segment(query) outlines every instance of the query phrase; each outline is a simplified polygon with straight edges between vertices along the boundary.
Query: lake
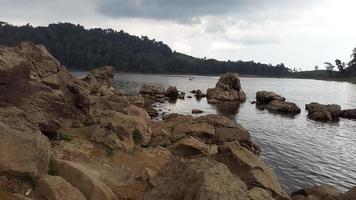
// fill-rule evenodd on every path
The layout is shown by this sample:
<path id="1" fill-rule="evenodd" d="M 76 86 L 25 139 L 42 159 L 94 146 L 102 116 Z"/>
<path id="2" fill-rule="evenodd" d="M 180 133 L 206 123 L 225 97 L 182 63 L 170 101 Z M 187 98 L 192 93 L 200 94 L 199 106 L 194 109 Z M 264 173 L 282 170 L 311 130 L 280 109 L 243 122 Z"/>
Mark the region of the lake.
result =
<path id="1" fill-rule="evenodd" d="M 191 110 L 195 108 L 203 110 L 204 114 L 216 114 L 223 115 L 238 122 L 250 131 L 253 141 L 261 147 L 263 159 L 273 168 L 283 187 L 289 192 L 294 191 L 307 186 L 321 184 L 328 184 L 337 186 L 340 190 L 344 191 L 356 185 L 356 121 L 343 119 L 334 123 L 321 123 L 307 119 L 307 113 L 304 109 L 306 103 L 316 102 L 327 104 L 335 103 L 341 105 L 343 109 L 356 108 L 356 85 L 344 82 L 336 82 L 300 79 L 256 78 L 250 78 L 241 77 L 241 85 L 247 96 L 247 102 L 240 105 L 231 103 L 214 105 L 209 105 L 204 97 L 199 102 L 195 98 L 157 104 L 157 108 L 167 113 L 191 114 Z M 205 93 L 207 88 L 214 87 L 219 77 L 215 76 L 196 76 L 190 81 L 188 75 L 159 75 L 127 74 L 117 73 L 114 82 L 115 86 L 131 94 L 137 93 L 143 84 L 155 84 L 167 87 L 171 85 L 175 86 L 181 91 L 186 92 L 186 96 L 193 95 L 188 92 L 198 88 Z M 295 102 L 302 110 L 301 114 L 294 117 L 275 114 L 260 110 L 250 103 L 255 99 L 256 92 L 262 90 L 273 91 L 282 95 L 289 101 Z"/>

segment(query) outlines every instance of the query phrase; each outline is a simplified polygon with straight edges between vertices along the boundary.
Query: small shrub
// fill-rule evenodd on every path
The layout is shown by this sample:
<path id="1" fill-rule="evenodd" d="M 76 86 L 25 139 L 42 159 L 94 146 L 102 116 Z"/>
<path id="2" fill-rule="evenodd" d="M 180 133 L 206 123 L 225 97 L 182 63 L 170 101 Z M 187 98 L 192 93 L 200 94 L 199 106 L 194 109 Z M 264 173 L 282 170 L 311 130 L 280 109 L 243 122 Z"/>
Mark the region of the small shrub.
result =
<path id="1" fill-rule="evenodd" d="M 58 176 L 59 174 L 59 170 L 57 161 L 53 158 L 50 158 L 49 165 L 48 174 L 54 176 Z"/>
<path id="2" fill-rule="evenodd" d="M 135 129 L 132 133 L 132 138 L 135 143 L 135 144 L 139 144 L 143 142 L 143 137 L 141 133 L 138 129 Z"/>

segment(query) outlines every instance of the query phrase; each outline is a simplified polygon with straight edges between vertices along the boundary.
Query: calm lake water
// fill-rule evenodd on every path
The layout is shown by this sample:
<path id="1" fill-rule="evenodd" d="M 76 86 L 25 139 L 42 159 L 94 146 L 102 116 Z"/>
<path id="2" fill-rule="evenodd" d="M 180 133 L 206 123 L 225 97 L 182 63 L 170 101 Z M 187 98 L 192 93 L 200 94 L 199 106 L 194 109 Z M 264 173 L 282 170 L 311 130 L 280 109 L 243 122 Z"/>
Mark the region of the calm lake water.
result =
<path id="1" fill-rule="evenodd" d="M 190 99 L 180 100 L 171 103 L 157 104 L 158 108 L 167 113 L 191 114 L 191 109 L 196 108 L 203 110 L 205 114 L 220 114 L 235 120 L 250 131 L 253 141 L 261 147 L 263 159 L 273 168 L 284 188 L 289 192 L 294 191 L 307 186 L 319 184 L 328 184 L 337 186 L 340 190 L 344 191 L 356 185 L 356 120 L 341 119 L 338 123 L 320 123 L 307 119 L 307 113 L 304 109 L 305 103 L 316 102 L 328 104 L 333 103 L 341 105 L 343 109 L 356 108 L 356 85 L 350 83 L 295 79 L 259 78 L 241 78 L 242 86 L 247 95 L 247 102 L 240 105 L 232 104 L 208 105 L 205 98 L 199 101 L 194 98 Z M 189 92 L 194 89 L 200 89 L 205 93 L 207 88 L 214 87 L 219 77 L 215 76 L 194 76 L 193 81 L 188 78 L 192 76 L 125 74 L 116 74 L 115 81 L 115 86 L 122 89 L 131 94 L 136 93 L 144 83 L 160 85 L 166 87 L 172 85 L 192 96 Z M 250 103 L 255 99 L 256 92 L 262 90 L 273 91 L 286 97 L 288 101 L 294 102 L 302 109 L 302 113 L 294 117 L 279 115 L 260 110 Z"/>

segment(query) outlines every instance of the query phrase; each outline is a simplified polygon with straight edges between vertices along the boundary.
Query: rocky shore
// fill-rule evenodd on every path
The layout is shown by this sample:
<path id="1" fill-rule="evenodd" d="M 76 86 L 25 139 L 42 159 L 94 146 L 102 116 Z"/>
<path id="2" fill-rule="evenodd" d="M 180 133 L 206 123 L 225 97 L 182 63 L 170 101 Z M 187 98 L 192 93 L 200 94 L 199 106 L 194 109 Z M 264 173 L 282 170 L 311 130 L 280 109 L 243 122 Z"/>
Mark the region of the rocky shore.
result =
<path id="1" fill-rule="evenodd" d="M 155 113 L 152 103 L 181 98 L 186 95 L 173 86 L 166 89 L 156 86 L 143 85 L 138 96 L 129 96 L 113 87 L 114 69 L 108 66 L 95 69 L 82 79 L 72 76 L 43 46 L 25 42 L 13 47 L 0 47 L 0 200 L 20 200 L 113 200 L 120 199 L 169 200 L 190 199 L 195 200 L 218 199 L 231 200 L 352 200 L 356 199 L 356 188 L 342 194 L 333 186 L 318 186 L 307 188 L 288 194 L 284 191 L 273 171 L 259 156 L 261 151 L 250 136 L 249 131 L 236 122 L 218 115 L 209 115 L 194 117 L 190 115 L 168 114 L 161 120 L 150 120 Z M 207 91 L 206 97 L 211 102 L 231 101 L 244 102 L 246 98 L 237 75 L 230 73 L 221 77 L 215 87 Z M 285 102 L 285 98 L 273 93 L 263 92 L 256 95 L 257 101 L 266 105 L 266 109 L 284 113 L 299 113 L 300 109 L 293 103 Z M 354 117 L 354 111 L 339 109 L 337 116 Z M 308 110 L 323 110 L 314 112 L 328 112 L 333 115 L 328 108 L 313 105 L 307 107 Z M 196 98 L 205 98 L 205 93 L 195 92 Z M 199 109 L 193 113 L 202 113 Z"/>

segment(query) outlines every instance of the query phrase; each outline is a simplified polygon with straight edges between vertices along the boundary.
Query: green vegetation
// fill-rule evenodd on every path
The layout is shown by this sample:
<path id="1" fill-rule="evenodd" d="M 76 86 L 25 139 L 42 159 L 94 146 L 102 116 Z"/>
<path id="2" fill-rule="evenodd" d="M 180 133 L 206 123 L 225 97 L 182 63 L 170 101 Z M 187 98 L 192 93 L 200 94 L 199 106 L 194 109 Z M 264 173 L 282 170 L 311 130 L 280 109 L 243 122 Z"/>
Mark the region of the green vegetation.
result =
<path id="1" fill-rule="evenodd" d="M 59 174 L 59 170 L 57 161 L 53 158 L 51 156 L 49 163 L 49 165 L 48 174 L 54 176 L 58 176 Z"/>
<path id="2" fill-rule="evenodd" d="M 281 64 L 275 66 L 248 61 L 220 61 L 213 59 L 197 58 L 173 51 L 166 44 L 144 36 L 139 37 L 130 35 L 122 30 L 118 32 L 111 29 L 102 29 L 98 28 L 90 29 L 85 29 L 83 26 L 66 23 L 51 24 L 46 27 L 34 27 L 29 24 L 22 26 L 14 26 L 4 22 L 0 22 L 0 45 L 14 46 L 21 41 L 31 41 L 37 44 L 42 44 L 46 46 L 50 53 L 60 61 L 64 65 L 72 69 L 86 70 L 105 65 L 113 65 L 118 71 L 129 72 L 154 73 L 204 74 L 222 74 L 228 72 L 237 72 L 243 75 L 278 76 L 284 76 L 290 74 L 290 69 Z"/>
<path id="3" fill-rule="evenodd" d="M 138 129 L 135 129 L 132 133 L 132 138 L 136 145 L 137 144 L 141 144 L 143 141 L 143 137 L 141 133 Z"/>

